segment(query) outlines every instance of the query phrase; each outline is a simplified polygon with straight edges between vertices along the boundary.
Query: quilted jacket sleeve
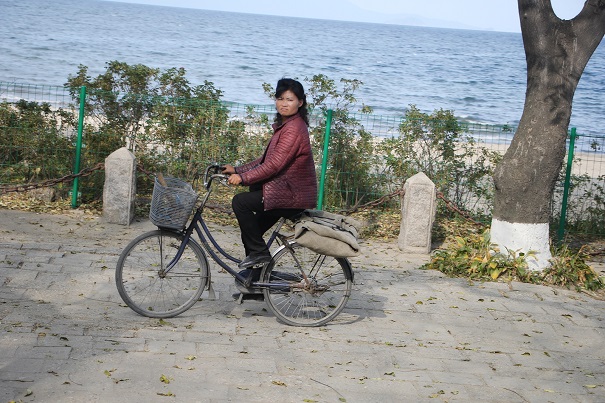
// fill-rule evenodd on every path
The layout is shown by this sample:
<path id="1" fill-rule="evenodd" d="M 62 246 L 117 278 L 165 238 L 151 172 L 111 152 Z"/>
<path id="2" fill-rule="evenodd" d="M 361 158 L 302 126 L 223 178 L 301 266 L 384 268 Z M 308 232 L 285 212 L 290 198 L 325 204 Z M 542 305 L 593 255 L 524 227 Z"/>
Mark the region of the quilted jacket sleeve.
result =
<path id="1" fill-rule="evenodd" d="M 260 157 L 250 162 L 237 167 L 235 167 L 235 171 L 237 174 L 241 174 L 250 170 L 256 167 L 261 163 L 262 159 L 262 157 Z"/>

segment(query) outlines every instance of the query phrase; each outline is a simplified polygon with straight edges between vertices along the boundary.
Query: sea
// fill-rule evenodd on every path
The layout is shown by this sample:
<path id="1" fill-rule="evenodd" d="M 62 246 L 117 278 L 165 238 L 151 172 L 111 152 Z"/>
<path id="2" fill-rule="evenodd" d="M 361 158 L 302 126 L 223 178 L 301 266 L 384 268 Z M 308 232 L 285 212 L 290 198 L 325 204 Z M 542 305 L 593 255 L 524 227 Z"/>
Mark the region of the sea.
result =
<path id="1" fill-rule="evenodd" d="M 280 77 L 293 77 L 303 81 L 317 74 L 323 74 L 339 83 L 341 78 L 361 80 L 362 84 L 355 94 L 359 102 L 372 107 L 377 115 L 401 116 L 411 104 L 428 113 L 438 109 L 452 110 L 461 120 L 480 123 L 517 125 L 522 113 L 526 86 L 526 63 L 521 34 L 499 32 L 336 21 L 327 14 L 323 20 L 223 12 L 95 0 L 0 0 L 0 82 L 53 85 L 61 86 L 84 65 L 92 77 L 105 72 L 106 63 L 113 60 L 163 69 L 182 66 L 190 83 L 194 86 L 208 81 L 223 92 L 223 100 L 245 104 L 270 105 L 271 101 L 261 88 L 264 82 L 275 84 Z M 601 44 L 586 67 L 574 97 L 571 125 L 583 134 L 605 135 L 605 45 Z"/>

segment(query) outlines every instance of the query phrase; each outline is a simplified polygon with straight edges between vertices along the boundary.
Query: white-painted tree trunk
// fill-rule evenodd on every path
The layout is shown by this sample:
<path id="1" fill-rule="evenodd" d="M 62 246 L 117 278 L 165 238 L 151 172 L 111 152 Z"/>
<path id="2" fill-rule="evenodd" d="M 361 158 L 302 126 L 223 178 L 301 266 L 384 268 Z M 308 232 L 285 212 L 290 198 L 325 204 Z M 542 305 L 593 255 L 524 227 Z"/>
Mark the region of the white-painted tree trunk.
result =
<path id="1" fill-rule="evenodd" d="M 516 253 L 533 251 L 535 255 L 527 258 L 531 270 L 542 270 L 549 266 L 550 252 L 548 223 L 550 219 L 552 196 L 565 154 L 574 93 L 587 63 L 605 35 L 605 0 L 586 0 L 580 13 L 571 20 L 562 20 L 555 14 L 550 1 L 518 0 L 521 29 L 527 64 L 527 88 L 523 113 L 512 142 L 494 172 L 494 206 L 492 214 L 491 241 L 498 246 L 501 252 L 506 254 L 508 250 Z"/>
<path id="2" fill-rule="evenodd" d="M 528 269 L 535 271 L 540 271 L 550 266 L 549 261 L 552 257 L 550 250 L 549 235 L 549 224 L 539 224 L 511 223 L 493 218 L 491 226 L 491 243 L 497 245 L 501 253 L 507 255 L 509 250 L 517 255 L 521 252 L 527 255 L 530 250 L 533 254 L 527 257 Z"/>

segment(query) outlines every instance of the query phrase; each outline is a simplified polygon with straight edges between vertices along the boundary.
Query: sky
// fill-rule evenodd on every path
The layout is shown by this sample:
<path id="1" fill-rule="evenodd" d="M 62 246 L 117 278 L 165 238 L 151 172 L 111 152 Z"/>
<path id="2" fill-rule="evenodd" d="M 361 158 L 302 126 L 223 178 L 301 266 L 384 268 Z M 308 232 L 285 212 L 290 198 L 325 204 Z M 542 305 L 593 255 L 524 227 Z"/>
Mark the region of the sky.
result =
<path id="1" fill-rule="evenodd" d="M 447 28 L 490 30 L 508 32 L 520 32 L 518 9 L 516 0 L 307 0 L 294 2 L 281 0 L 118 0 L 125 2 L 224 11 L 323 19 L 394 24 L 428 26 Z M 585 0 L 551 0 L 556 14 L 562 19 L 571 19 L 581 10 Z"/>

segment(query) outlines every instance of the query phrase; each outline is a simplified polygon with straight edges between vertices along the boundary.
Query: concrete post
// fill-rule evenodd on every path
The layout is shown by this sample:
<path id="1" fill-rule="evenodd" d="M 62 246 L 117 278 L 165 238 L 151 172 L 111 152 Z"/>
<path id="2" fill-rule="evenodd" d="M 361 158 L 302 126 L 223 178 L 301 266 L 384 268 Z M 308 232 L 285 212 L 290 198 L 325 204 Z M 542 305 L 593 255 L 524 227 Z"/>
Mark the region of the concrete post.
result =
<path id="1" fill-rule="evenodd" d="M 407 180 L 404 186 L 405 193 L 402 197 L 402 216 L 398 241 L 398 245 L 401 251 L 411 253 L 428 254 L 431 250 L 431 234 L 436 212 L 436 190 L 434 184 L 424 173 L 420 172 Z"/>
<path id="2" fill-rule="evenodd" d="M 105 163 L 105 178 L 103 196 L 103 217 L 107 222 L 120 224 L 129 225 L 134 218 L 136 189 L 136 161 L 135 157 L 127 148 L 123 147 L 115 151 L 106 158 Z"/>

